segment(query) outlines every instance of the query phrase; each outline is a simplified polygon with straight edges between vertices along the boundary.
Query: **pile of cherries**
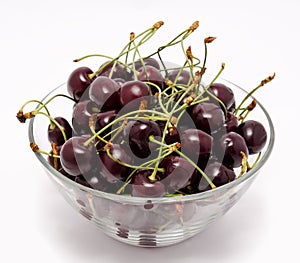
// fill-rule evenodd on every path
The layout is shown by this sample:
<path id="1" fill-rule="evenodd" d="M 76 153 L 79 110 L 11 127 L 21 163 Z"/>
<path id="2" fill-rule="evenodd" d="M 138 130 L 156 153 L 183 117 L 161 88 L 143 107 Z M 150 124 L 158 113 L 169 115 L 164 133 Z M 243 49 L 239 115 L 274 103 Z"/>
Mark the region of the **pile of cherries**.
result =
<path id="1" fill-rule="evenodd" d="M 47 151 L 49 163 L 57 170 L 76 183 L 102 191 L 139 197 L 156 197 L 193 194 L 209 190 L 233 181 L 251 168 L 247 156 L 260 153 L 267 141 L 267 133 L 262 124 L 255 120 L 245 120 L 245 116 L 255 107 L 255 100 L 245 108 L 242 102 L 238 107 L 232 90 L 224 84 L 213 81 L 207 85 L 202 84 L 201 78 L 205 71 L 205 65 L 198 66 L 191 57 L 191 53 L 186 52 L 186 63 L 180 67 L 167 68 L 161 58 L 158 51 L 146 57 L 140 57 L 130 63 L 121 61 L 120 57 L 106 61 L 96 72 L 87 67 L 79 67 L 70 74 L 67 83 L 68 98 L 74 100 L 72 118 L 69 122 L 64 116 L 49 117 L 48 138 L 51 145 L 51 152 Z M 40 107 L 29 115 L 20 110 L 17 116 L 22 123 L 48 107 L 40 102 Z M 34 151 L 42 152 L 35 143 L 30 144 Z M 126 56 L 131 49 L 137 55 L 137 46 L 127 50 Z M 157 23 L 153 28 L 153 32 L 158 29 Z M 131 43 L 136 39 L 132 36 Z M 172 46 L 176 42 L 170 42 Z"/>

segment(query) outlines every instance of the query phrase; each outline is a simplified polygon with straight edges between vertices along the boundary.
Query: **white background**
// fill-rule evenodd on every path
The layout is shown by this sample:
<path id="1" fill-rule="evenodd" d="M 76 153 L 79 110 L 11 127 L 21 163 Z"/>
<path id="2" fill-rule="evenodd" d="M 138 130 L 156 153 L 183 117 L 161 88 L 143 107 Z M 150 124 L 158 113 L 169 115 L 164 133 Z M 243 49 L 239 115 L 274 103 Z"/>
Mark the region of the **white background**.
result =
<path id="1" fill-rule="evenodd" d="M 85 262 L 142 262 L 146 263 L 161 262 L 219 262 L 300 262 L 299 249 L 299 199 L 300 174 L 299 169 L 299 91 L 300 5 L 298 0 L 248 1 L 156 1 L 118 0 L 110 1 L 76 0 L 28 1 L 1 0 L 0 7 L 1 123 L 1 185 L 0 190 L 1 210 L 0 223 L 0 262 L 68 262 L 72 263 Z M 265 77 L 276 72 L 276 78 L 257 93 L 256 97 L 265 105 L 274 122 L 276 133 L 275 147 L 270 159 L 259 176 L 244 197 L 223 218 L 199 235 L 181 244 L 161 249 L 148 249 L 131 247 L 108 238 L 70 207 L 59 194 L 46 176 L 28 146 L 27 124 L 20 125 L 14 116 L 22 103 L 29 99 L 39 99 L 51 89 L 65 81 L 71 71 L 80 65 L 95 67 L 95 60 L 87 60 L 78 64 L 73 63 L 72 59 L 91 53 L 102 53 L 114 56 L 128 40 L 130 31 L 139 32 L 151 26 L 158 20 L 163 20 L 165 24 L 156 35 L 152 43 L 163 44 L 196 20 L 200 21 L 200 26 L 187 42 L 191 44 L 194 52 L 203 52 L 202 39 L 210 35 L 217 36 L 217 40 L 209 46 L 208 70 L 216 72 L 223 61 L 227 65 L 222 76 L 233 81 L 249 91 Z"/>

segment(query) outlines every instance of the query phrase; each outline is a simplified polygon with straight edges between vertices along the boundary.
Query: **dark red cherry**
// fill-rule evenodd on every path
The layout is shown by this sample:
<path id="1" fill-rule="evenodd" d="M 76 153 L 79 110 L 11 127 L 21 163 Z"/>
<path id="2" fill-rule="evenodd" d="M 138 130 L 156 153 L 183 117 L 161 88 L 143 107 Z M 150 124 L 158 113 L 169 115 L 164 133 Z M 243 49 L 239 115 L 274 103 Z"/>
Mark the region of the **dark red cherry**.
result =
<path id="1" fill-rule="evenodd" d="M 198 129 L 186 129 L 181 135 L 181 152 L 183 153 L 193 160 L 194 162 L 199 164 L 200 168 L 202 168 L 203 169 L 206 165 L 208 160 L 212 153 L 213 142 L 213 138 L 211 136 L 204 132 Z"/>
<path id="2" fill-rule="evenodd" d="M 160 66 L 157 60 L 153 58 L 150 57 L 148 58 L 143 59 L 143 64 L 141 60 L 135 61 L 134 64 L 136 70 L 139 70 L 142 66 L 143 68 L 143 65 L 151 66 L 159 70 L 160 68 Z"/>
<path id="3" fill-rule="evenodd" d="M 107 151 L 100 151 L 99 154 L 100 158 L 102 162 L 102 167 L 100 172 L 103 177 L 109 182 L 111 183 L 115 183 L 120 181 L 127 177 L 130 173 L 131 169 L 124 165 L 114 160 L 108 155 Z M 130 164 L 133 162 L 132 161 L 131 157 L 121 145 L 117 144 L 113 144 L 110 148 L 109 151 L 110 155 L 115 159 L 116 159 L 121 162 L 126 164 Z"/>
<path id="4" fill-rule="evenodd" d="M 166 185 L 169 190 L 175 191 L 185 187 L 190 184 L 190 181 L 195 169 L 195 168 L 192 164 L 182 157 L 178 156 L 171 156 L 162 160 L 159 166 L 165 170 L 163 174 L 163 175 L 160 176 L 160 180 Z"/>
<path id="5" fill-rule="evenodd" d="M 186 186 L 180 189 L 179 188 L 179 192 L 186 194 L 194 194 L 199 193 L 198 186 L 200 181 L 202 177 L 202 176 L 198 170 L 196 169 L 195 169 L 191 177 L 190 177 Z"/>
<path id="6" fill-rule="evenodd" d="M 214 148 L 214 152 L 217 156 L 219 160 L 223 162 L 227 167 L 234 167 L 232 168 L 240 167 L 242 163 L 242 156 L 241 151 L 246 154 L 247 157 L 248 155 L 248 149 L 245 141 L 243 137 L 237 133 L 235 132 L 230 132 L 228 133 L 223 135 L 216 144 Z"/>
<path id="7" fill-rule="evenodd" d="M 231 108 L 235 101 L 234 93 L 233 93 L 232 89 L 225 85 L 221 83 L 213 83 L 208 89 L 210 92 L 223 102 L 226 108 L 227 109 Z M 214 100 L 213 97 L 212 100 Z"/>
<path id="8" fill-rule="evenodd" d="M 216 132 L 224 125 L 225 121 L 224 113 L 223 112 L 221 108 L 217 105 L 213 103 L 205 102 L 194 105 L 187 109 L 190 114 L 191 118 L 192 118 L 197 129 L 199 129 L 209 134 L 215 133 Z"/>
<path id="9" fill-rule="evenodd" d="M 239 124 L 237 117 L 231 112 L 227 111 L 227 117 L 224 125 L 225 127 L 227 132 L 234 131 L 236 131 Z"/>
<path id="10" fill-rule="evenodd" d="M 165 135 L 165 143 L 168 144 L 172 144 L 177 142 L 180 143 L 180 137 L 178 129 L 173 125 L 170 124 L 170 127 L 167 127 Z M 161 130 L 161 133 L 162 135 L 165 129 L 166 122 L 160 121 L 161 122 L 157 122 Z"/>
<path id="11" fill-rule="evenodd" d="M 144 82 L 136 80 L 138 81 L 127 81 L 119 90 L 119 96 L 121 105 L 124 106 L 129 103 L 135 101 L 137 101 L 137 106 L 140 104 L 138 103 L 142 97 L 148 96 L 150 95 L 148 86 L 144 83 Z"/>
<path id="12" fill-rule="evenodd" d="M 97 133 L 99 131 L 114 120 L 118 114 L 118 111 L 114 110 L 108 110 L 110 111 L 105 111 L 98 113 L 97 114 L 95 118 L 95 123 L 94 128 Z M 107 134 L 111 129 L 109 128 L 107 128 L 106 131 L 103 131 L 105 132 L 100 134 L 102 135 Z"/>
<path id="13" fill-rule="evenodd" d="M 102 68 L 98 73 L 97 76 L 103 76 L 110 77 L 111 74 L 111 78 L 120 78 L 127 79 L 128 77 L 127 75 L 129 74 L 125 68 L 118 62 L 117 61 L 116 65 L 114 61 L 107 61 L 101 65 L 99 69 Z M 112 69 L 114 71 L 111 73 Z M 114 69 L 113 67 L 114 65 Z"/>
<path id="14" fill-rule="evenodd" d="M 238 133 L 244 138 L 248 148 L 249 152 L 249 154 L 253 154 L 258 153 L 262 150 L 265 145 L 267 141 L 267 134 L 266 130 L 263 125 L 259 122 L 254 120 L 247 120 L 240 124 L 237 129 L 237 133 Z"/>
<path id="15" fill-rule="evenodd" d="M 74 105 L 73 109 L 72 120 L 72 124 L 73 128 L 78 135 L 91 133 L 90 127 L 89 126 L 89 122 L 90 116 L 94 113 L 100 112 L 97 106 L 94 102 L 93 102 L 89 100 L 84 100 L 86 101 L 80 101 Z"/>
<path id="16" fill-rule="evenodd" d="M 134 155 L 140 158 L 146 158 L 150 156 L 151 152 L 151 150 L 149 142 L 149 137 L 152 136 L 157 137 L 161 137 L 161 130 L 159 126 L 156 122 L 149 120 L 142 120 L 138 121 L 135 121 L 130 127 L 129 135 L 128 139 L 129 145 L 131 150 Z"/>
<path id="17" fill-rule="evenodd" d="M 236 178 L 235 172 L 231 169 L 216 161 L 215 161 L 208 164 L 204 172 L 210 179 L 216 187 L 218 187 L 228 183 L 232 181 Z M 198 190 L 201 192 L 206 191 L 211 189 L 211 187 L 207 181 L 203 176 L 200 181 L 198 186 Z"/>
<path id="18" fill-rule="evenodd" d="M 96 150 L 92 142 L 87 147 L 83 144 L 88 140 L 89 136 L 73 136 L 67 141 L 63 144 L 60 153 L 60 160 L 62 168 L 66 171 L 69 175 L 76 176 L 90 172 L 95 165 L 94 161 L 97 156 Z"/>
<path id="19" fill-rule="evenodd" d="M 161 88 L 162 90 L 164 86 L 164 78 L 162 74 L 157 68 L 148 65 L 144 67 L 141 67 L 138 72 L 138 80 L 145 82 L 150 82 L 155 84 Z M 154 85 L 148 84 L 153 94 L 154 94 L 159 91 Z"/>
<path id="20" fill-rule="evenodd" d="M 191 79 L 190 76 L 190 72 L 186 70 L 181 70 L 177 69 L 175 70 L 170 70 L 168 73 L 168 79 L 174 83 L 172 84 L 177 84 L 188 85 Z"/>
<path id="21" fill-rule="evenodd" d="M 48 127 L 48 138 L 49 142 L 53 142 L 54 143 L 58 146 L 63 144 L 65 141 L 64 137 L 61 131 L 57 125 L 55 123 L 51 123 Z M 72 137 L 72 128 L 69 123 L 65 118 L 61 117 L 54 117 L 55 121 L 60 125 L 64 132 L 66 137 L 66 140 Z"/>
<path id="22" fill-rule="evenodd" d="M 93 72 L 90 68 L 86 67 L 81 67 L 74 70 L 69 77 L 67 83 L 67 89 L 69 94 L 77 100 L 79 100 L 85 91 L 92 82 L 92 79 L 90 78 L 90 74 L 94 73 Z"/>
<path id="23" fill-rule="evenodd" d="M 119 99 L 117 91 L 118 91 L 119 87 L 118 83 L 111 79 L 105 76 L 99 76 L 94 80 L 89 89 L 89 95 L 90 99 L 98 105 L 101 110 L 113 109 L 117 109 L 119 106 Z"/>
<path id="24" fill-rule="evenodd" d="M 118 88 L 122 87 L 125 82 L 126 82 L 126 80 L 122 78 L 114 78 L 113 80 L 118 84 Z"/>
<path id="25" fill-rule="evenodd" d="M 158 181 L 153 181 L 149 180 L 149 178 L 153 171 L 151 170 L 140 170 L 135 173 L 131 182 L 131 195 L 135 197 L 161 197 L 165 195 L 166 193 L 165 186 L 162 182 Z"/>

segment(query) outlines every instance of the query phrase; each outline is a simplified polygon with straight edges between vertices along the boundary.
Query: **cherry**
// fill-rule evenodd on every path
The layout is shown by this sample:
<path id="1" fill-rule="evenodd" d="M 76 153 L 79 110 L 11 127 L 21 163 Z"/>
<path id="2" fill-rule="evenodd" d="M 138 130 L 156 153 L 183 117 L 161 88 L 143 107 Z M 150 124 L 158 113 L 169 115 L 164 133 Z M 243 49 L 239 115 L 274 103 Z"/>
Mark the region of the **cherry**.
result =
<path id="1" fill-rule="evenodd" d="M 218 131 L 224 124 L 225 120 L 224 114 L 221 108 L 217 105 L 213 103 L 205 102 L 194 105 L 188 108 L 188 111 L 191 117 L 194 121 L 196 128 L 201 130 L 209 134 L 211 134 Z"/>
<path id="2" fill-rule="evenodd" d="M 102 68 L 102 69 L 98 72 L 97 76 L 103 76 L 110 77 L 111 74 L 111 78 L 119 78 L 128 79 L 128 76 L 129 72 L 118 62 L 115 64 L 112 75 L 111 72 L 112 68 L 115 62 L 113 61 L 107 61 L 102 64 L 99 69 Z M 105 67 L 103 68 L 101 67 Z"/>
<path id="3" fill-rule="evenodd" d="M 89 120 L 92 114 L 95 113 L 99 112 L 97 105 L 93 102 L 89 100 L 84 100 L 86 101 L 80 101 L 74 105 L 73 109 L 72 118 L 72 125 L 77 135 L 91 133 L 91 131 L 89 125 Z"/>
<path id="4" fill-rule="evenodd" d="M 171 144 L 176 142 L 180 143 L 180 135 L 178 129 L 173 125 L 172 125 L 166 129 L 165 138 L 165 143 L 167 144 Z M 157 122 L 161 130 L 161 134 L 163 134 L 165 128 L 166 122 L 162 121 Z"/>
<path id="5" fill-rule="evenodd" d="M 48 138 L 49 142 L 53 142 L 54 143 L 58 146 L 63 144 L 65 141 L 65 139 L 61 131 L 57 125 L 54 124 L 56 123 L 51 123 L 48 127 Z M 69 123 L 65 118 L 61 117 L 54 117 L 55 121 L 60 125 L 64 132 L 66 137 L 66 140 L 72 137 L 72 128 Z"/>
<path id="6" fill-rule="evenodd" d="M 79 100 L 85 91 L 92 82 L 92 79 L 90 79 L 89 75 L 94 73 L 93 72 L 90 68 L 86 67 L 81 67 L 74 70 L 69 77 L 67 83 L 67 88 L 68 92 L 74 99 Z"/>
<path id="7" fill-rule="evenodd" d="M 149 143 L 149 137 L 152 136 L 156 136 L 161 137 L 161 130 L 159 126 L 156 122 L 149 120 L 139 120 L 141 121 L 136 121 L 131 125 L 129 126 L 130 128 L 128 140 L 129 144 L 131 150 L 134 155 L 140 158 L 145 158 L 149 157 L 151 153 L 151 149 Z"/>
<path id="8" fill-rule="evenodd" d="M 214 148 L 214 152 L 219 160 L 228 167 L 233 168 L 240 167 L 242 164 L 242 156 L 241 152 L 243 152 L 247 157 L 248 155 L 248 149 L 245 141 L 243 137 L 242 136 L 235 132 L 230 132 L 223 135 L 216 144 Z"/>
<path id="9" fill-rule="evenodd" d="M 64 143 L 60 151 L 60 160 L 62 168 L 71 176 L 77 176 L 81 174 L 85 174 L 91 171 L 95 164 L 95 157 L 97 156 L 95 147 L 92 143 L 86 146 L 84 144 L 90 136 L 74 136 Z"/>
<path id="10" fill-rule="evenodd" d="M 137 171 L 133 176 L 133 178 L 131 182 L 131 195 L 135 197 L 161 197 L 165 195 L 166 193 L 165 185 L 162 182 L 158 181 L 153 181 L 149 180 L 149 176 L 152 174 L 152 170 L 140 170 L 142 171 Z"/>
<path id="11" fill-rule="evenodd" d="M 138 80 L 145 82 L 150 82 L 157 85 L 158 86 L 162 89 L 164 88 L 164 78 L 160 71 L 156 68 L 152 66 L 148 65 L 144 66 L 146 67 L 141 67 L 138 72 Z M 157 88 L 152 85 L 149 85 L 152 92 L 154 94 L 159 91 Z"/>
<path id="12" fill-rule="evenodd" d="M 200 168 L 202 168 L 203 169 L 206 165 L 208 160 L 212 153 L 213 141 L 213 137 L 204 132 L 198 129 L 191 128 L 184 131 L 181 135 L 181 152 L 182 152 L 194 161 L 194 162 L 199 164 Z"/>
<path id="13" fill-rule="evenodd" d="M 200 180 L 202 177 L 202 176 L 198 170 L 196 168 L 193 173 L 189 179 L 187 185 L 179 190 L 179 192 L 190 195 L 191 194 L 199 193 L 198 187 Z"/>
<path id="14" fill-rule="evenodd" d="M 208 89 L 209 93 L 210 92 L 223 102 L 226 108 L 226 109 L 230 109 L 233 105 L 235 103 L 235 99 L 233 91 L 228 87 L 225 85 L 221 83 L 213 83 Z M 213 97 L 212 100 L 214 100 Z"/>
<path id="15" fill-rule="evenodd" d="M 171 156 L 162 160 L 162 161 L 159 166 L 165 169 L 164 173 L 160 177 L 160 178 L 165 185 L 166 185 L 169 190 L 175 190 L 175 191 L 185 187 L 190 184 L 191 178 L 193 176 L 195 168 L 192 164 L 182 157 L 178 156 Z"/>
<path id="16" fill-rule="evenodd" d="M 124 106 L 130 102 L 135 101 L 142 98 L 142 97 L 149 96 L 149 90 L 148 86 L 143 82 L 138 80 L 136 81 L 127 81 L 119 90 L 119 96 L 121 105 Z"/>
<path id="17" fill-rule="evenodd" d="M 248 148 L 249 152 L 249 154 L 253 154 L 258 153 L 262 150 L 266 143 L 267 139 L 267 133 L 264 127 L 260 122 L 253 120 L 247 120 L 240 124 L 237 129 L 237 133 L 239 133 L 244 139 Z"/>
<path id="18" fill-rule="evenodd" d="M 179 71 L 181 70 L 177 69 L 175 70 L 170 70 L 168 73 L 168 79 L 174 83 L 175 84 L 177 84 L 188 85 L 188 84 L 190 81 L 190 75 L 189 71 L 185 70 Z"/>
<path id="19" fill-rule="evenodd" d="M 123 84 L 127 81 L 125 79 L 121 78 L 114 78 L 113 80 L 118 84 L 119 88 L 123 86 Z"/>
<path id="20" fill-rule="evenodd" d="M 144 63 L 145 66 L 151 66 L 159 70 L 160 68 L 160 66 L 157 60 L 151 57 L 143 59 L 143 62 L 140 60 L 135 61 L 134 64 L 136 70 L 138 70 L 143 67 L 143 64 Z"/>
<path id="21" fill-rule="evenodd" d="M 109 152 L 113 158 L 117 159 L 120 162 L 117 162 L 110 157 L 106 151 L 100 151 L 99 154 L 100 158 L 102 162 L 102 166 L 100 172 L 100 173 L 108 182 L 113 183 L 120 182 L 118 181 L 123 180 L 130 174 L 131 170 L 131 169 L 121 163 L 129 164 L 133 163 L 131 157 L 120 144 L 114 144 L 110 147 Z"/>
<path id="22" fill-rule="evenodd" d="M 227 132 L 234 131 L 236 131 L 238 127 L 239 123 L 237 118 L 232 112 L 228 111 L 227 112 L 227 117 L 224 125 L 225 127 Z"/>
<path id="23" fill-rule="evenodd" d="M 118 94 L 117 92 L 120 86 L 119 87 L 118 83 L 111 79 L 105 76 L 99 76 L 94 80 L 89 89 L 89 95 L 90 99 L 94 102 L 103 110 L 111 109 L 115 109 L 118 108 L 119 100 Z"/>
<path id="24" fill-rule="evenodd" d="M 105 111 L 98 113 L 97 114 L 95 118 L 95 123 L 94 128 L 97 133 L 99 131 L 115 119 L 118 114 L 119 113 L 115 110 L 108 110 L 110 111 Z M 101 132 L 101 135 L 106 134 L 112 129 L 106 129 L 103 134 Z"/>
<path id="25" fill-rule="evenodd" d="M 216 161 L 212 162 L 210 162 L 207 166 L 205 170 L 205 174 L 210 178 L 215 186 L 221 186 L 229 182 L 233 181 L 236 177 L 235 172 L 222 164 Z M 198 190 L 201 192 L 206 191 L 211 189 L 211 187 L 208 183 L 206 179 L 202 177 L 198 185 Z"/>

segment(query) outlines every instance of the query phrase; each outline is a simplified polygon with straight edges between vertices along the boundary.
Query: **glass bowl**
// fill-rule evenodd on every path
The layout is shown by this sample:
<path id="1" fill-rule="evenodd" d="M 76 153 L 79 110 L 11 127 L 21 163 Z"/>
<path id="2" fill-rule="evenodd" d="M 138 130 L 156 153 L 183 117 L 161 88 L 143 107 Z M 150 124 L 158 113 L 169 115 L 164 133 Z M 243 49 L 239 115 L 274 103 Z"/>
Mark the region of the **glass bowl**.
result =
<path id="1" fill-rule="evenodd" d="M 57 188 L 70 205 L 83 216 L 98 227 L 107 235 L 117 240 L 131 245 L 143 247 L 158 247 L 167 246 L 181 242 L 199 233 L 226 213 L 237 202 L 250 186 L 271 154 L 274 142 L 274 129 L 271 119 L 264 107 L 257 100 L 257 106 L 248 116 L 261 122 L 267 131 L 268 139 L 257 165 L 238 179 L 209 191 L 191 195 L 155 198 L 134 197 L 103 192 L 86 187 L 71 180 L 57 171 L 47 162 L 47 156 L 36 152 L 35 156 Z M 30 120 L 29 129 L 29 141 L 37 144 L 40 148 L 49 150 L 50 146 L 47 136 L 48 119 L 41 117 L 36 117 Z M 72 101 L 68 106 L 68 101 L 59 97 L 49 105 L 51 116 L 69 116 L 70 121 L 72 114 Z M 218 78 L 217 82 L 223 83 L 232 89 L 238 103 L 248 93 L 230 81 Z M 66 84 L 63 84 L 52 91 L 45 97 L 43 101 L 58 93 L 67 94 Z"/>

